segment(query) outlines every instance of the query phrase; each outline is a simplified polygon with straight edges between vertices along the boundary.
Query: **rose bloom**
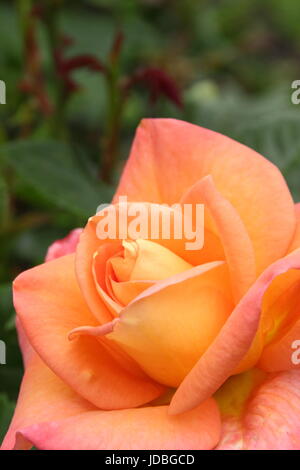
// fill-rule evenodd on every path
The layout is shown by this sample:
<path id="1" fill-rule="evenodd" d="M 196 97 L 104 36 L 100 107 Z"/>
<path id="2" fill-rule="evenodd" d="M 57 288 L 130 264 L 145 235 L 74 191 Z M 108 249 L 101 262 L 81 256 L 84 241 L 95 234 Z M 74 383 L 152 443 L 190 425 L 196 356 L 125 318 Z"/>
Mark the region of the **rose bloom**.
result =
<path id="1" fill-rule="evenodd" d="M 117 198 L 127 195 L 129 203 L 145 202 L 149 211 L 168 211 L 167 204 L 205 204 L 204 247 L 187 251 L 185 238 L 129 239 L 100 240 L 96 232 L 103 213 L 91 217 L 83 230 L 77 230 L 50 247 L 45 263 L 21 274 L 14 282 L 14 298 L 20 342 L 25 364 L 25 372 L 14 417 L 2 446 L 5 449 L 104 449 L 300 449 L 300 372 L 297 365 L 297 341 L 300 337 L 300 206 L 295 205 L 282 175 L 274 165 L 254 151 L 220 134 L 180 121 L 169 119 L 149 119 L 141 122 L 113 202 L 118 213 L 123 209 Z"/>

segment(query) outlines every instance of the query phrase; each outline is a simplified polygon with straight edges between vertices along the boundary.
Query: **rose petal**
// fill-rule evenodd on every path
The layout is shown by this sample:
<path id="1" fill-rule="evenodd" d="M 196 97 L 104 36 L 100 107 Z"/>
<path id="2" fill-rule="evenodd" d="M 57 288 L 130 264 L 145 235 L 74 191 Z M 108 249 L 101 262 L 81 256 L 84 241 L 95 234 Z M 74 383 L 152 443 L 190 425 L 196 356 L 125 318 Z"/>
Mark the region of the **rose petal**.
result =
<path id="1" fill-rule="evenodd" d="M 96 235 L 96 228 L 97 218 L 91 217 L 88 222 L 82 233 L 76 252 L 75 263 L 77 278 L 84 298 L 89 308 L 101 324 L 109 322 L 113 319 L 113 316 L 99 295 L 99 293 L 96 286 L 93 272 L 91 268 L 93 264 L 94 255 L 99 248 L 100 242 Z M 119 245 L 119 242 L 115 243 L 111 242 L 109 246 L 105 252 L 108 259 L 115 251 Z M 103 268 L 105 268 L 105 262 Z"/>
<path id="2" fill-rule="evenodd" d="M 277 375 L 267 378 L 264 383 L 252 391 L 243 405 L 236 414 L 234 408 L 229 412 L 224 412 L 222 429 L 223 427 L 222 437 L 217 449 L 222 450 L 296 450 L 300 449 L 300 371 L 291 371 L 289 372 L 283 372 Z M 228 389 L 228 402 L 232 402 L 232 389 Z M 235 381 L 235 390 L 238 390 L 239 384 L 239 376 Z"/>
<path id="3" fill-rule="evenodd" d="M 274 372 L 283 371 L 291 369 L 299 369 L 299 355 L 297 352 L 297 348 L 299 351 L 300 343 L 300 330 L 299 307 L 300 294 L 299 289 L 299 281 L 291 293 L 294 297 L 293 301 L 295 310 L 292 312 L 295 319 L 292 323 L 283 324 L 274 337 L 273 341 L 265 347 L 259 361 L 259 367 L 268 372 Z"/>
<path id="4" fill-rule="evenodd" d="M 296 230 L 295 228 L 294 236 L 291 243 L 288 251 L 291 252 L 300 247 L 300 203 L 296 203 L 298 204 L 295 204 L 296 224 Z"/>
<path id="5" fill-rule="evenodd" d="M 214 341 L 182 383 L 175 394 L 170 405 L 170 413 L 177 414 L 191 409 L 213 394 L 225 381 L 231 375 L 247 353 L 249 360 L 244 364 L 245 370 L 253 366 L 259 358 L 263 344 L 259 339 L 249 351 L 259 325 L 262 301 L 265 292 L 275 277 L 291 269 L 300 269 L 300 249 L 279 260 L 266 269 L 237 306 Z"/>
<path id="6" fill-rule="evenodd" d="M 114 317 L 119 315 L 123 304 L 119 302 L 119 296 L 124 299 L 132 296 L 135 291 L 136 295 L 153 283 L 148 281 L 162 279 L 191 268 L 191 265 L 165 247 L 151 241 L 139 239 L 135 241 L 123 241 L 123 249 L 119 252 L 115 253 L 112 249 L 112 245 L 106 243 L 100 247 L 94 255 L 92 266 L 92 270 L 96 287 L 100 296 Z M 111 279 L 112 275 L 117 279 L 125 282 L 115 282 Z M 141 281 L 140 283 L 134 281 Z"/>
<path id="7" fill-rule="evenodd" d="M 27 338 L 26 334 L 22 325 L 18 317 L 17 316 L 15 320 L 18 338 L 19 343 L 22 354 L 23 362 L 25 369 L 27 365 L 27 364 L 35 353 L 35 352 Z"/>
<path id="8" fill-rule="evenodd" d="M 71 231 L 65 238 L 55 241 L 48 249 L 45 260 L 46 262 L 71 253 L 75 252 L 77 245 L 79 241 L 80 233 L 81 235 L 83 229 L 79 228 Z"/>
<path id="9" fill-rule="evenodd" d="M 72 329 L 87 325 L 95 326 L 99 324 L 88 309 L 85 303 L 75 277 L 74 260 L 74 255 L 68 255 L 27 271 L 20 275 L 14 283 L 14 301 L 17 312 L 30 342 L 48 366 L 78 393 L 97 406 L 103 409 L 114 409 L 141 405 L 153 399 L 161 394 L 162 388 L 140 373 L 136 376 L 136 370 L 131 368 L 130 362 L 124 366 L 123 362 L 118 361 L 115 354 L 111 354 L 107 344 L 103 344 L 94 338 L 85 336 L 71 342 L 67 338 L 68 334 Z"/>
<path id="10" fill-rule="evenodd" d="M 120 203 L 110 207 L 108 210 L 115 211 L 116 221 L 116 238 L 106 239 L 100 239 L 97 233 L 100 221 L 105 217 L 106 212 L 104 210 L 94 217 L 90 218 L 80 238 L 76 253 L 76 271 L 79 284 L 86 301 L 90 309 L 101 324 L 112 320 L 112 315 L 107 308 L 99 295 L 91 267 L 95 253 L 98 253 L 101 257 L 101 263 L 98 263 L 97 272 L 97 281 L 103 290 L 105 286 L 105 282 L 106 264 L 109 259 L 120 250 L 122 240 L 126 239 L 130 239 L 128 228 L 130 221 L 135 218 L 128 216 L 134 204 L 128 204 L 127 208 L 125 204 Z M 193 265 L 197 265 L 212 261 L 224 259 L 224 253 L 220 242 L 217 236 L 207 229 L 204 234 L 204 247 L 200 250 L 193 250 L 187 249 L 186 244 L 190 242 L 185 236 L 177 240 L 174 235 L 174 226 L 175 210 L 169 207 L 146 203 L 143 206 L 148 215 L 149 236 L 145 239 L 151 239 L 151 235 L 152 221 L 161 220 L 165 220 L 170 221 L 170 236 L 164 236 L 161 225 L 155 228 L 154 233 L 157 231 L 152 241 L 164 247 L 174 254 Z M 119 220 L 123 220 L 126 217 L 126 224 L 119 227 Z M 121 238 L 119 238 L 119 229 L 123 232 Z"/>
<path id="11" fill-rule="evenodd" d="M 121 305 L 114 299 L 110 292 L 108 292 L 106 278 L 107 277 L 106 270 L 112 251 L 112 245 L 108 244 L 105 244 L 100 247 L 96 253 L 94 253 L 92 264 L 90 268 L 93 275 L 94 284 L 99 295 L 99 299 L 101 299 L 108 309 L 113 317 L 117 317 L 122 309 Z"/>
<path id="12" fill-rule="evenodd" d="M 200 180 L 191 188 L 185 194 L 181 200 L 182 204 L 193 203 L 191 204 L 203 203 L 210 213 L 217 227 L 224 249 L 226 260 L 228 264 L 232 287 L 235 299 L 237 302 L 247 291 L 256 278 L 256 270 L 254 253 L 249 236 L 245 229 L 245 227 L 237 212 L 234 208 L 217 190 L 211 176 L 207 176 Z"/>
<path id="13" fill-rule="evenodd" d="M 15 447 L 16 433 L 21 429 L 41 422 L 48 421 L 58 420 L 89 411 L 96 410 L 94 406 L 79 396 L 51 371 L 40 359 L 35 353 L 28 363 L 23 379 L 17 405 L 12 422 L 0 450 L 11 450 Z M 16 449 L 27 449 L 31 447 L 31 443 L 27 439 L 18 441 Z"/>
<path id="14" fill-rule="evenodd" d="M 144 280 L 161 280 L 189 269 L 193 266 L 188 263 L 170 250 L 162 246 L 158 243 L 148 240 L 139 239 L 135 241 L 127 241 L 123 242 L 124 248 L 130 247 L 136 252 L 133 256 L 134 261 L 131 271 L 130 269 L 129 279 L 122 279 L 122 281 L 135 280 L 143 281 Z M 122 260 L 126 262 L 126 257 Z"/>
<path id="15" fill-rule="evenodd" d="M 171 386 L 177 386 L 189 371 L 217 334 L 231 312 L 233 307 L 231 299 L 226 297 L 224 285 L 224 280 L 228 275 L 223 262 L 213 262 L 193 268 L 159 282 L 145 291 L 122 311 L 120 318 L 113 331 L 108 337 L 118 343 L 142 368 L 150 376 L 159 382 Z"/>
<path id="16" fill-rule="evenodd" d="M 116 282 L 111 279 L 111 284 L 114 295 L 123 306 L 127 305 L 131 302 L 144 291 L 156 283 L 153 281 L 138 281 Z"/>
<path id="17" fill-rule="evenodd" d="M 72 450 L 150 450 L 158 449 L 163 450 L 175 450 L 198 449 L 209 450 L 217 444 L 220 436 L 220 421 L 219 412 L 214 399 L 209 399 L 193 411 L 179 417 L 169 417 L 167 413 L 167 406 L 160 406 L 135 409 L 105 412 L 100 411 L 85 413 L 69 419 L 50 423 L 45 423 L 22 430 L 22 436 L 33 443 L 38 449 L 51 450 L 59 450 L 63 449 Z"/>
<path id="18" fill-rule="evenodd" d="M 144 119 L 137 131 L 129 159 L 125 168 L 114 201 L 121 195 L 127 195 L 130 201 L 146 201 L 171 204 L 178 202 L 186 190 L 207 174 L 211 174 L 218 190 L 235 208 L 239 214 L 253 243 L 259 273 L 266 268 L 269 264 L 285 254 L 293 236 L 295 225 L 294 205 L 287 186 L 278 169 L 270 162 L 249 148 L 222 135 L 197 126 L 173 119 Z"/>

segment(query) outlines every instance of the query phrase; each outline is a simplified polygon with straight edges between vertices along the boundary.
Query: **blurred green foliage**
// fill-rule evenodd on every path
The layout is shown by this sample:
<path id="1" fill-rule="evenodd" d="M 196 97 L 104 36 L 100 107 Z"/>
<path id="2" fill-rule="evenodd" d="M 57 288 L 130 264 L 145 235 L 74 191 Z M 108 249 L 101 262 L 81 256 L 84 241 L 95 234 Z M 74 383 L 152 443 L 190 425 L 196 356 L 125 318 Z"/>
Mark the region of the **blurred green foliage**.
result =
<path id="1" fill-rule="evenodd" d="M 73 227 L 82 226 L 100 203 L 109 201 L 127 155 L 135 129 L 142 117 L 173 117 L 183 119 L 226 134 L 252 147 L 274 162 L 283 172 L 296 200 L 300 198 L 300 156 L 299 107 L 291 104 L 291 81 L 299 79 L 300 37 L 300 5 L 298 0 L 201 0 L 85 0 L 79 1 L 47 0 L 36 2 L 27 0 L 9 1 L 0 2 L 0 78 L 6 82 L 8 103 L 0 107 L 0 337 L 7 344 L 7 365 L 0 367 L 0 442 L 13 411 L 22 373 L 22 368 L 14 325 L 14 314 L 11 297 L 11 282 L 18 273 L 43 261 L 48 245 L 56 239 L 65 236 Z M 183 108 L 176 107 L 168 90 L 154 102 L 149 101 L 149 83 L 140 81 L 120 107 L 119 85 L 142 67 L 160 70 L 176 83 L 183 101 Z M 106 77 L 89 58 L 90 66 L 73 68 L 70 78 L 79 85 L 78 90 L 66 90 L 66 77 L 54 60 L 57 53 L 65 60 L 76 57 L 91 56 L 101 64 L 110 64 L 110 72 Z M 104 163 L 106 143 L 113 139 L 115 156 L 110 183 L 104 182 L 100 175 Z M 122 48 L 118 51 L 116 41 L 119 30 L 125 34 Z M 62 35 L 68 39 L 68 47 L 59 41 Z"/>

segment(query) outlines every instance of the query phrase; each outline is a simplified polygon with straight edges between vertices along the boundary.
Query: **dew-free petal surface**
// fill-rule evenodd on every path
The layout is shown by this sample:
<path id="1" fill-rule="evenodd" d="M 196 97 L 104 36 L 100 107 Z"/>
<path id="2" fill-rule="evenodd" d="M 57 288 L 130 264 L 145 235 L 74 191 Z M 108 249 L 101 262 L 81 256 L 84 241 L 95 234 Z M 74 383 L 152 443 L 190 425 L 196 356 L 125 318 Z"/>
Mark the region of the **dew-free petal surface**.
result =
<path id="1" fill-rule="evenodd" d="M 258 329 L 261 316 L 263 296 L 274 278 L 291 269 L 300 269 L 300 251 L 299 249 L 274 263 L 266 269 L 236 307 L 214 341 L 178 388 L 170 404 L 170 413 L 177 414 L 191 409 L 213 394 L 225 381 L 232 374 L 243 359 L 248 356 L 249 360 L 243 364 L 245 370 L 254 366 L 262 351 L 263 344 L 260 340 L 253 342 Z"/>
<path id="2" fill-rule="evenodd" d="M 199 266 L 161 281 L 146 290 L 122 311 L 120 318 L 113 331 L 108 337 L 113 340 L 132 357 L 133 357 L 146 373 L 159 382 L 169 386 L 178 386 L 182 380 L 209 345 L 220 330 L 232 310 L 233 306 L 231 299 L 227 297 L 224 291 L 224 278 L 228 275 L 223 262 L 214 262 Z"/>
<path id="3" fill-rule="evenodd" d="M 160 395 L 161 387 L 146 377 L 137 376 L 129 370 L 125 370 L 110 352 L 107 346 L 90 336 L 81 337 L 72 342 L 68 340 L 68 333 L 75 328 L 86 325 L 93 326 L 99 326 L 98 322 L 88 309 L 77 283 L 74 266 L 74 255 L 68 255 L 24 272 L 16 280 L 14 284 L 14 302 L 19 317 L 30 342 L 41 357 L 49 367 L 80 395 L 102 409 L 115 409 L 141 405 Z"/>
<path id="4" fill-rule="evenodd" d="M 236 209 L 244 223 L 253 244 L 259 273 L 266 268 L 269 264 L 285 254 L 293 236 L 295 225 L 295 214 L 293 201 L 283 177 L 278 169 L 269 161 L 251 149 L 221 134 L 182 121 L 171 119 L 147 119 L 142 121 L 138 128 L 131 152 L 114 199 L 115 200 L 121 195 L 127 195 L 131 201 L 146 201 L 171 204 L 178 202 L 185 191 L 203 177 L 210 174 L 218 190 Z"/>
<path id="5" fill-rule="evenodd" d="M 233 206 L 218 191 L 215 186 L 211 176 L 207 176 L 198 181 L 194 186 L 187 191 L 181 200 L 182 204 L 193 203 L 191 204 L 203 203 L 210 214 L 215 224 L 224 249 L 226 259 L 230 275 L 232 290 L 236 301 L 239 301 L 253 283 L 256 277 L 256 269 L 254 251 L 249 236 L 239 215 Z"/>
<path id="6" fill-rule="evenodd" d="M 23 379 L 17 405 L 12 422 L 5 438 L 1 446 L 1 450 L 10 450 L 15 447 L 16 433 L 26 427 L 34 425 L 41 422 L 57 420 L 63 419 L 78 414 L 97 409 L 91 404 L 78 395 L 50 370 L 35 353 L 28 363 Z M 31 443 L 26 440 L 18 440 L 16 447 L 18 449 L 27 449 L 31 447 Z"/>
<path id="7" fill-rule="evenodd" d="M 220 436 L 220 417 L 218 407 L 213 399 L 209 399 L 195 410 L 179 417 L 169 417 L 167 411 L 167 406 L 161 406 L 105 412 L 100 411 L 85 413 L 69 419 L 33 426 L 22 431 L 23 436 L 34 444 L 38 449 L 49 450 L 151 450 L 158 449 L 162 450 L 211 449 L 217 444 Z"/>
<path id="8" fill-rule="evenodd" d="M 222 437 L 216 449 L 223 450 L 299 450 L 300 446 L 300 371 L 294 371 L 284 372 L 267 377 L 264 382 L 252 391 L 245 401 L 238 413 L 233 412 L 225 413 L 222 418 Z M 229 388 L 228 400 L 231 401 L 231 392 Z M 235 384 L 236 391 L 238 391 L 238 379 Z"/>

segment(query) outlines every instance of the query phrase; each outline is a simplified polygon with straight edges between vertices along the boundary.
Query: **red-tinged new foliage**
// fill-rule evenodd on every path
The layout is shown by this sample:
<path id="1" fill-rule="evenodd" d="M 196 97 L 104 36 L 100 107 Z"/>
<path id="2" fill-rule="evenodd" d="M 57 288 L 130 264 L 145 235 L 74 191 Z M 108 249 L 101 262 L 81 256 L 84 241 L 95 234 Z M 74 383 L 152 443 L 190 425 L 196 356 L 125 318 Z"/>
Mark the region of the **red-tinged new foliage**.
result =
<path id="1" fill-rule="evenodd" d="M 122 47 L 124 40 L 124 36 L 123 32 L 119 31 L 116 35 L 111 49 L 110 56 L 110 62 L 113 64 L 117 61 L 120 55 Z"/>
<path id="2" fill-rule="evenodd" d="M 26 63 L 25 68 L 25 78 L 20 82 L 19 87 L 23 92 L 31 95 L 35 98 L 39 108 L 44 115 L 48 115 L 52 113 L 53 108 L 48 96 L 43 74 L 40 52 L 36 36 L 36 31 L 34 27 L 34 23 L 32 23 L 28 28 L 25 35 L 25 59 Z"/>
<path id="3" fill-rule="evenodd" d="M 159 96 L 163 95 L 180 108 L 182 107 L 182 99 L 180 91 L 177 85 L 173 79 L 163 70 L 158 68 L 152 67 L 144 67 L 146 68 L 139 69 L 129 80 L 125 86 L 127 90 L 131 89 L 135 84 L 141 83 L 147 86 L 150 92 L 150 99 L 153 104 L 158 100 Z"/>
<path id="4" fill-rule="evenodd" d="M 65 49 L 73 43 L 72 39 L 68 37 L 62 37 L 62 44 L 60 48 L 54 51 L 54 57 L 55 65 L 57 73 L 63 81 L 66 93 L 68 94 L 73 92 L 79 89 L 79 86 L 76 82 L 72 77 L 72 71 L 82 68 L 88 68 L 89 70 L 96 71 L 101 73 L 105 73 L 106 69 L 105 67 L 96 57 L 89 54 L 78 55 L 70 58 L 65 58 L 64 55 Z"/>

